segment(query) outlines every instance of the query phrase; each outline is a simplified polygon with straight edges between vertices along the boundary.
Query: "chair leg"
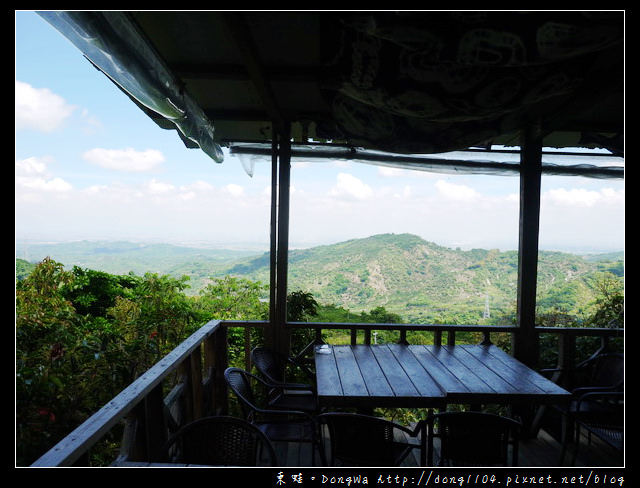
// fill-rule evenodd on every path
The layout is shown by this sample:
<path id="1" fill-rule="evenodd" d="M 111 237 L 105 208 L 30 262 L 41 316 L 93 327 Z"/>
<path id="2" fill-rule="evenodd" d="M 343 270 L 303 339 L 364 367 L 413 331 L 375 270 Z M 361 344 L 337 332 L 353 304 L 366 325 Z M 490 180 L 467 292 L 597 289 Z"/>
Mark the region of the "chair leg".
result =
<path id="1" fill-rule="evenodd" d="M 574 442 L 575 446 L 572 455 L 571 462 L 571 466 L 575 466 L 575 464 L 577 457 L 580 444 L 580 424 L 576 421 L 574 436 Z"/>
<path id="2" fill-rule="evenodd" d="M 562 414 L 561 439 L 561 446 L 558 464 L 558 466 L 563 466 L 568 440 L 569 442 L 568 435 L 569 421 L 566 413 Z"/>

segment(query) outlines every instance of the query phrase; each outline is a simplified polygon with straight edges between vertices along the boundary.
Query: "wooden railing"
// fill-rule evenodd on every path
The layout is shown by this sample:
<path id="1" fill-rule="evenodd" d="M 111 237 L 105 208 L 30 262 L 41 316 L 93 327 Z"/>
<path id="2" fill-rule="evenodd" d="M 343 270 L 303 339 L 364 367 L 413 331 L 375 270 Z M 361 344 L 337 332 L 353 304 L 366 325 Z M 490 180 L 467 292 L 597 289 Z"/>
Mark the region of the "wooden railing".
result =
<path id="1" fill-rule="evenodd" d="M 202 327 L 141 376 L 70 434 L 35 462 L 32 466 L 59 466 L 88 465 L 88 455 L 91 447 L 113 429 L 123 424 L 124 431 L 121 449 L 121 455 L 127 458 L 145 460 L 153 459 L 156 454 L 154 450 L 163 445 L 166 440 L 170 419 L 175 419 L 176 424 L 185 424 L 204 415 L 224 410 L 226 405 L 226 389 L 220 387 L 224 384 L 223 373 L 227 363 L 226 332 L 220 321 L 211 321 Z M 165 396 L 166 383 L 174 372 L 179 377 L 175 387 Z"/>
<path id="2" fill-rule="evenodd" d="M 251 328 L 268 326 L 267 322 L 231 322 L 211 321 L 198 330 L 34 463 L 33 467 L 88 466 L 90 449 L 113 430 L 122 429 L 122 439 L 119 458 L 112 464 L 117 465 L 127 462 L 156 461 L 159 450 L 171 432 L 195 419 L 208 415 L 228 414 L 228 395 L 223 374 L 228 365 L 227 327 Z M 362 342 L 371 343 L 372 332 L 379 330 L 399 330 L 399 342 L 407 342 L 407 331 L 433 331 L 435 344 L 442 344 L 443 334 L 447 334 L 446 344 L 455 344 L 457 332 L 482 332 L 483 343 L 491 343 L 491 333 L 518 334 L 518 327 L 445 325 L 290 323 L 291 328 L 315 328 L 315 340 L 298 355 L 311 358 L 312 344 L 322 342 L 322 331 L 329 329 L 351 330 L 351 343 L 356 343 L 359 330 Z M 535 328 L 539 334 L 558 334 L 558 361 L 562 367 L 574 364 L 576 337 L 585 336 L 601 337 L 604 346 L 611 337 L 623 337 L 623 329 L 579 328 Z M 249 369 L 250 333 L 245 335 L 245 364 Z"/>

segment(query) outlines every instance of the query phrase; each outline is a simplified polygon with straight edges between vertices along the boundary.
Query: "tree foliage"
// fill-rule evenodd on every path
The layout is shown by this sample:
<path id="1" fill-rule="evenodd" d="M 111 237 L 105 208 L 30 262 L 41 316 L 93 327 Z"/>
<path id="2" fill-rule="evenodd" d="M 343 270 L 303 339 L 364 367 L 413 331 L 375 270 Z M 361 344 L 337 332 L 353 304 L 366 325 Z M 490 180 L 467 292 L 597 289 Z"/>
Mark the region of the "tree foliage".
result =
<path id="1" fill-rule="evenodd" d="M 213 319 L 232 321 L 267 320 L 269 312 L 268 286 L 258 281 L 230 276 L 210 280 L 197 296 L 188 295 L 189 279 L 149 273 L 139 276 L 132 273 L 121 276 L 75 267 L 69 272 L 59 263 L 47 258 L 28 272 L 20 273 L 16 282 L 16 429 L 18 465 L 28 465 L 86 419 L 206 322 Z M 538 318 L 539 325 L 559 325 L 618 326 L 624 322 L 624 293 L 621 277 L 604 271 L 594 286 L 600 292 L 593 311 L 577 317 L 561 309 L 546 309 Z M 403 318 L 380 305 L 369 311 L 353 312 L 341 306 L 319 304 L 311 292 L 299 290 L 288 293 L 288 320 L 292 322 L 314 321 L 337 323 L 404 323 Z M 260 328 L 236 328 L 229 326 L 229 362 L 241 361 L 248 333 L 253 346 L 262 343 Z M 443 308 L 441 323 L 472 323 L 475 311 L 462 316 Z M 313 329 L 295 329 L 292 345 L 304 347 L 313 339 Z M 397 331 L 378 331 L 375 337 L 378 342 L 397 341 Z M 495 318 L 496 323 L 510 323 L 514 314 L 512 309 Z M 325 331 L 338 344 L 340 331 Z M 430 339 L 416 336 L 410 341 L 427 343 Z"/>

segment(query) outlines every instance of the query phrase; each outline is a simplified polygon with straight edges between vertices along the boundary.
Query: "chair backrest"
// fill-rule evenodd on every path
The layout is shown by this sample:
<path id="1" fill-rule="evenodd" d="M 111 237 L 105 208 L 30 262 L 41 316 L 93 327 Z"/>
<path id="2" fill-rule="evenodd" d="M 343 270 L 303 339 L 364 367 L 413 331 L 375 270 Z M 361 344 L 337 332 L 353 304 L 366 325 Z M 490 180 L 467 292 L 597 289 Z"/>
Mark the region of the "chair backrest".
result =
<path id="1" fill-rule="evenodd" d="M 615 388 L 622 388 L 624 381 L 624 355 L 619 353 L 603 353 L 595 356 L 581 363 L 584 368 L 588 369 L 589 375 L 587 382 L 584 386 L 592 387 Z"/>
<path id="2" fill-rule="evenodd" d="M 226 369 L 224 374 L 226 382 L 238 399 L 245 419 L 250 419 L 257 408 L 256 398 L 253 389 L 252 382 L 261 382 L 261 380 L 248 372 L 239 368 L 230 367 Z"/>
<path id="3" fill-rule="evenodd" d="M 169 462 L 216 466 L 277 466 L 275 451 L 269 439 L 255 426 L 244 420 L 226 416 L 214 416 L 200 419 L 184 426 L 173 435 L 163 448 L 164 460 Z"/>
<path id="4" fill-rule="evenodd" d="M 416 432 L 386 419 L 353 413 L 345 413 L 331 412 L 318 415 L 316 419 L 321 433 L 321 454 L 324 464 L 331 466 L 398 466 L 402 461 L 410 448 L 406 441 L 406 436 L 415 436 Z M 412 447 L 420 447 L 416 442 Z"/>
<path id="5" fill-rule="evenodd" d="M 440 449 L 439 464 L 450 464 L 464 466 L 517 466 L 518 448 L 518 436 L 521 427 L 520 423 L 512 419 L 493 414 L 478 412 L 443 412 L 431 416 L 427 419 L 429 448 L 428 461 L 431 465 L 432 458 L 434 437 L 438 437 L 440 441 Z"/>
<path id="6" fill-rule="evenodd" d="M 260 373 L 270 382 L 274 384 L 284 383 L 285 381 L 286 358 L 282 357 L 279 353 L 271 349 L 263 347 L 256 347 L 251 352 L 251 358 L 252 362 Z"/>

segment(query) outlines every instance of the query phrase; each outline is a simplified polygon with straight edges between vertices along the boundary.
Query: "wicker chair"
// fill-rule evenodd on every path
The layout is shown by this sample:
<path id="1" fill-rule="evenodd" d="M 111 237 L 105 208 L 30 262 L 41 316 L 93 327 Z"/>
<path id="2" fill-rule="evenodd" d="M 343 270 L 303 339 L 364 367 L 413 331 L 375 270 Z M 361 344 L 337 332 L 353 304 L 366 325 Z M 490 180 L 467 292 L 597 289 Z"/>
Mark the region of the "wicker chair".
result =
<path id="1" fill-rule="evenodd" d="M 622 451 L 624 446 L 624 355 L 619 353 L 599 353 L 580 363 L 574 369 L 560 372 L 569 377 L 564 379 L 569 382 L 569 387 L 574 400 L 567 406 L 560 406 L 556 408 L 564 417 L 564 429 L 562 433 L 562 446 L 559 464 L 563 464 L 566 451 L 570 442 L 575 441 L 572 455 L 571 464 L 575 464 L 580 444 L 581 430 L 585 430 L 589 436 L 595 435 L 617 450 Z"/>
<path id="2" fill-rule="evenodd" d="M 230 367 L 226 369 L 224 374 L 226 383 L 238 399 L 244 418 L 258 428 L 273 442 L 291 442 L 310 443 L 313 451 L 316 445 L 315 424 L 313 417 L 307 412 L 291 410 L 279 410 L 260 406 L 258 399 L 267 395 L 270 386 L 260 378 L 242 369 Z M 263 391 L 254 391 L 254 387 Z"/>
<path id="3" fill-rule="evenodd" d="M 164 446 L 162 452 L 163 461 L 174 463 L 181 463 L 212 466 L 277 466 L 275 451 L 269 439 L 255 426 L 244 420 L 226 416 L 213 416 L 197 420 L 186 425 L 173 434 Z"/>
<path id="4" fill-rule="evenodd" d="M 338 466 L 379 467 L 384 466 L 399 467 L 413 449 L 421 449 L 420 438 L 421 424 L 414 430 L 383 418 L 353 413 L 330 412 L 321 414 L 316 417 L 319 432 L 320 456 L 324 466 Z"/>
<path id="5" fill-rule="evenodd" d="M 433 457 L 435 449 L 434 439 L 439 438 L 440 442 L 440 453 L 437 466 L 465 466 L 469 467 L 486 466 L 517 466 L 518 460 L 518 438 L 521 428 L 521 424 L 513 419 L 493 414 L 480 412 L 443 412 L 431 415 L 426 421 L 427 429 L 427 463 L 433 466 Z"/>
<path id="6" fill-rule="evenodd" d="M 591 391 L 582 395 L 576 403 L 575 415 L 576 439 L 580 440 L 581 430 L 586 430 L 589 442 L 593 434 L 621 453 L 624 448 L 624 393 L 619 391 Z M 576 442 L 572 460 L 574 465 L 581 442 Z"/>
<path id="7" fill-rule="evenodd" d="M 261 376 L 270 386 L 268 393 L 267 408 L 291 410 L 299 410 L 316 413 L 318 409 L 315 385 L 315 377 L 312 372 L 303 365 L 298 363 L 292 359 L 284 356 L 271 349 L 263 347 L 257 347 L 251 351 L 251 360 Z M 303 383 L 287 380 L 287 376 L 296 373 L 308 381 Z"/>

